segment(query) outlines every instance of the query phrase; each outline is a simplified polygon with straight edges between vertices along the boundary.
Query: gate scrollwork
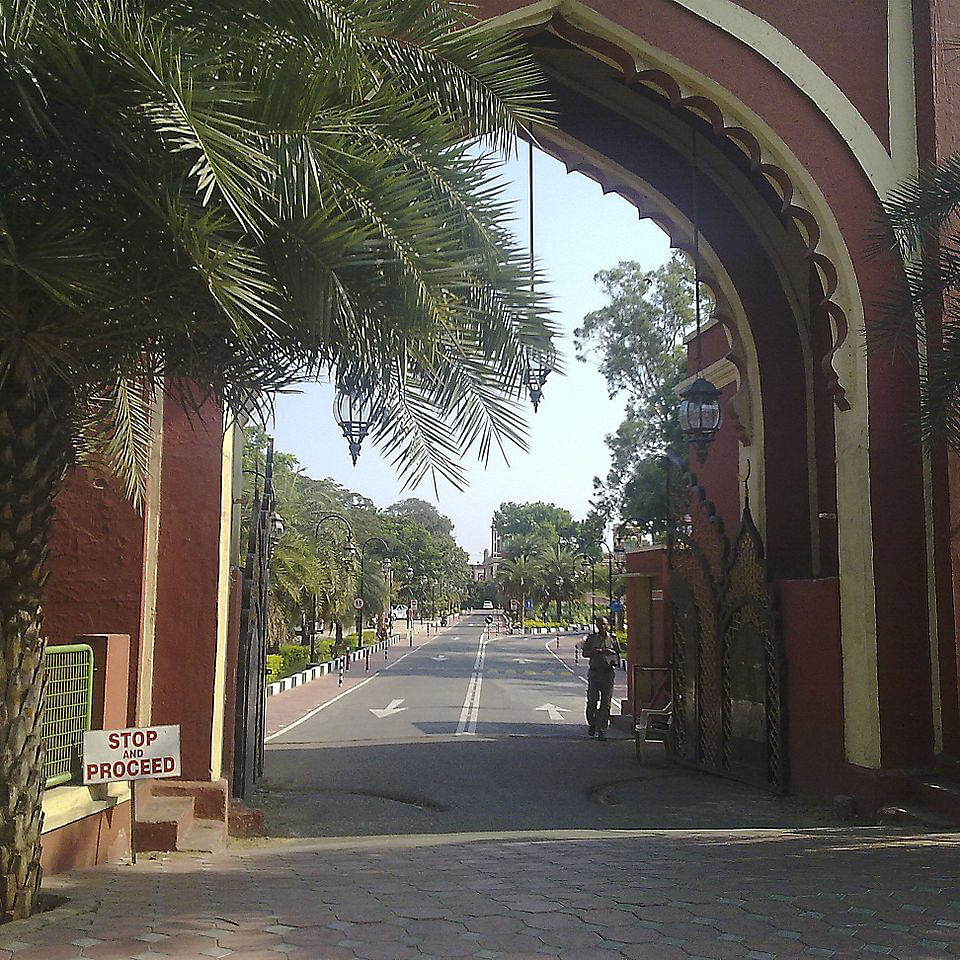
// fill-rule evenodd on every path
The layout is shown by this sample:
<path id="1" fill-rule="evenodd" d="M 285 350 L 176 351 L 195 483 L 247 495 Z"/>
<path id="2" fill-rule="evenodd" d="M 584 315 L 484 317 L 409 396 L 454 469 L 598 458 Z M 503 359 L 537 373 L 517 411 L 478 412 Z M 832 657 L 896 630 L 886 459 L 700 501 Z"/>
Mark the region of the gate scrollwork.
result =
<path id="1" fill-rule="evenodd" d="M 711 503 L 693 476 L 688 474 L 683 498 L 685 522 L 677 525 L 670 546 L 670 561 L 675 711 L 671 746 L 679 761 L 784 793 L 787 773 L 784 733 L 783 679 L 784 667 L 774 598 L 763 553 L 763 543 L 747 502 L 732 549 Z"/>

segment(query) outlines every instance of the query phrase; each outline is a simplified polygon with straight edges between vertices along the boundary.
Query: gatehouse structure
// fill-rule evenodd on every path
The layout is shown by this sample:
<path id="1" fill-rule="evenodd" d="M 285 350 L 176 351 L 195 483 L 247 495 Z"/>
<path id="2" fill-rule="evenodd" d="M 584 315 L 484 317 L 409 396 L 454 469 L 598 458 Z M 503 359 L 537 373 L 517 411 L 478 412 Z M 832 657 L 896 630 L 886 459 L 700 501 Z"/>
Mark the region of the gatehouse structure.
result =
<path id="1" fill-rule="evenodd" d="M 669 549 L 633 549 L 627 554 L 632 661 L 670 666 L 676 704 L 672 737 L 678 760 L 781 791 L 853 794 L 866 812 L 925 790 L 943 796 L 959 746 L 956 620 L 960 471 L 944 449 L 924 456 L 913 434 L 918 394 L 917 357 L 909 348 L 895 351 L 874 334 L 880 306 L 899 274 L 893 258 L 870 252 L 878 205 L 898 182 L 954 150 L 959 128 L 950 38 L 960 35 L 960 10 L 944 0 L 556 0 L 481 0 L 481 15 L 520 31 L 551 80 L 557 123 L 534 132 L 540 146 L 660 224 L 676 247 L 692 252 L 695 192 L 703 279 L 714 308 L 691 352 L 691 377 L 702 371 L 720 388 L 725 420 L 704 465 L 675 485 L 678 519 Z M 242 639 L 259 617 L 250 574 L 261 566 L 270 504 L 260 502 L 248 544 L 240 538 L 240 438 L 216 402 L 191 419 L 173 405 L 156 410 L 151 487 L 138 514 L 104 476 L 77 470 L 58 501 L 44 627 L 104 728 L 177 721 L 183 725 L 183 778 L 149 792 L 154 830 L 192 818 L 225 832 L 227 802 L 257 770 L 255 725 L 257 689 L 243 712 L 244 679 L 261 669 Z M 105 792 L 70 782 L 70 752 L 46 796 L 45 868 L 52 870 L 121 857 L 130 845 L 130 796 L 124 784 Z"/>
<path id="2" fill-rule="evenodd" d="M 959 735 L 955 612 L 957 464 L 943 449 L 925 457 L 915 437 L 919 377 L 915 351 L 885 344 L 874 330 L 882 303 L 898 280 L 895 259 L 872 251 L 879 204 L 899 182 L 955 150 L 958 126 L 954 61 L 944 46 L 960 29 L 957 5 L 937 0 L 882 0 L 839 4 L 825 0 L 540 0 L 483 0 L 483 15 L 521 31 L 551 80 L 557 107 L 556 126 L 535 131 L 540 147 L 629 201 L 666 231 L 674 246 L 692 253 L 695 189 L 702 275 L 716 308 L 701 335 L 705 373 L 722 392 L 725 423 L 687 491 L 691 530 L 677 542 L 668 577 L 644 551 L 631 552 L 633 621 L 657 623 L 657 590 L 667 607 L 659 655 L 673 656 L 680 758 L 732 776 L 747 762 L 749 780 L 768 772 L 770 786 L 806 793 L 843 792 L 858 796 L 865 808 L 900 799 L 957 753 Z M 633 637 L 633 658 L 657 656 Z"/>

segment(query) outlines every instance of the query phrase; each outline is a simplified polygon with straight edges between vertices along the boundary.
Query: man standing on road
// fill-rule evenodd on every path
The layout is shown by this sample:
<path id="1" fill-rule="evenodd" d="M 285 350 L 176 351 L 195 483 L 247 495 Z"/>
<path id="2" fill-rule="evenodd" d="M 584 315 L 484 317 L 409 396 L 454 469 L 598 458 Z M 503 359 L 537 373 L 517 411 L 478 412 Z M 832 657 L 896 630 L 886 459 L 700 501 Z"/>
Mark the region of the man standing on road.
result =
<path id="1" fill-rule="evenodd" d="M 581 645 L 582 652 L 589 662 L 586 713 L 589 736 L 597 736 L 599 740 L 606 740 L 606 730 L 609 724 L 610 708 L 615 678 L 615 670 L 620 658 L 620 653 L 615 640 L 610 636 L 607 619 L 600 617 L 597 622 L 596 631 L 585 639 Z"/>

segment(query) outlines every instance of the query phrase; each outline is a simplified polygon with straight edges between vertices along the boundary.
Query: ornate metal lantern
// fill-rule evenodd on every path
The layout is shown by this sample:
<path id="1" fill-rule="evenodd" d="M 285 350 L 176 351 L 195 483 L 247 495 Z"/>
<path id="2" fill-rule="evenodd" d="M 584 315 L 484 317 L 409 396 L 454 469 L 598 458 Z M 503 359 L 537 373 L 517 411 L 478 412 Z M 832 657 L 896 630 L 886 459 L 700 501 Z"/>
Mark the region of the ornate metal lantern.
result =
<path id="1" fill-rule="evenodd" d="M 334 403 L 334 413 L 335 419 L 348 443 L 353 464 L 356 465 L 363 441 L 368 434 L 371 427 L 379 418 L 383 405 L 383 399 L 373 391 L 355 383 L 346 383 L 338 388 Z"/>
<path id="2" fill-rule="evenodd" d="M 706 461 L 707 448 L 722 425 L 723 420 L 722 409 L 719 401 L 720 391 L 708 380 L 699 374 L 691 385 L 680 393 L 681 399 L 678 410 L 678 420 L 687 440 L 695 448 L 698 462 L 702 465 Z"/>
<path id="3" fill-rule="evenodd" d="M 688 442 L 694 446 L 698 462 L 704 465 L 709 445 L 722 425 L 722 410 L 719 402 L 720 392 L 702 373 L 703 365 L 701 332 L 700 249 L 700 233 L 698 217 L 698 184 L 697 133 L 694 127 L 692 142 L 692 182 L 694 282 L 697 375 L 693 383 L 680 393 L 681 401 L 678 408 L 678 420 Z"/>
<path id="4" fill-rule="evenodd" d="M 528 361 L 526 383 L 534 410 L 536 412 L 543 395 L 542 389 L 550 373 L 556 365 L 556 350 L 551 346 L 546 351 L 528 354 Z"/>

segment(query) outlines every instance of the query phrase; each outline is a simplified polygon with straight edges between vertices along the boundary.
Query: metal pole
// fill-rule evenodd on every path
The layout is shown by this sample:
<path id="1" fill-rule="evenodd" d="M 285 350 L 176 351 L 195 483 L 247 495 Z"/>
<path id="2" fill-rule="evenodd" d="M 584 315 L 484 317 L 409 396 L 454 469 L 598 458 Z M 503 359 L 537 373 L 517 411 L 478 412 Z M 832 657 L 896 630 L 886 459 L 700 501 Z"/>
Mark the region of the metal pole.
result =
<path id="1" fill-rule="evenodd" d="M 366 544 L 361 545 L 360 560 L 360 574 L 358 596 L 361 602 L 356 614 L 357 648 L 360 649 L 363 644 L 363 610 L 364 588 L 364 551 Z"/>
<path id="2" fill-rule="evenodd" d="M 311 664 L 316 663 L 316 635 L 317 629 L 316 624 L 317 604 L 316 599 L 316 594 L 312 594 L 312 599 L 310 621 L 310 660 Z"/>
<path id="3" fill-rule="evenodd" d="M 613 599 L 612 580 L 613 558 L 613 553 L 608 551 L 608 616 L 612 618 L 612 607 Z"/>
<path id="4" fill-rule="evenodd" d="M 596 629 L 595 596 L 595 563 L 591 562 L 591 628 Z"/>
<path id="5" fill-rule="evenodd" d="M 130 833 L 131 853 L 131 863 L 135 866 L 137 862 L 137 830 L 136 825 L 137 821 L 136 780 L 130 781 L 131 805 L 130 815 L 131 819 Z"/>

